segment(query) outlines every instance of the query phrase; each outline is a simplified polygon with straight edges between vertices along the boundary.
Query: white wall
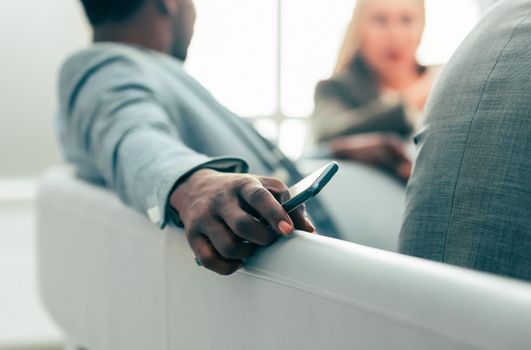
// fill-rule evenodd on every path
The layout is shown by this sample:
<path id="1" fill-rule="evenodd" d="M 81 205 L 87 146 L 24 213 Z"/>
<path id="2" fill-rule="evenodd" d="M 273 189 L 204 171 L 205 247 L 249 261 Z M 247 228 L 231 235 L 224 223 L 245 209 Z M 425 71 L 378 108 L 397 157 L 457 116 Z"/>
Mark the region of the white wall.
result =
<path id="1" fill-rule="evenodd" d="M 55 141 L 54 126 L 53 120 L 56 109 L 56 75 L 61 62 L 69 53 L 89 42 L 89 31 L 76 0 L 1 0 L 2 8 L 0 12 L 0 177 L 35 176 L 44 168 L 60 160 Z"/>

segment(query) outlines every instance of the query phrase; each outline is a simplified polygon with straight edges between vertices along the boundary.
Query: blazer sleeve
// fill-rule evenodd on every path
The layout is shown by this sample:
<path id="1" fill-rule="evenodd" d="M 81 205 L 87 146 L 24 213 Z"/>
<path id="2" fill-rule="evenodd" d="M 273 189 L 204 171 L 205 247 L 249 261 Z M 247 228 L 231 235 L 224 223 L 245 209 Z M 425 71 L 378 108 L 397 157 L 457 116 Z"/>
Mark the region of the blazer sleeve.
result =
<path id="1" fill-rule="evenodd" d="M 191 149 L 184 144 L 179 135 L 179 126 L 174 124 L 166 107 L 159 97 L 154 93 L 153 84 L 137 65 L 125 59 L 112 59 L 91 70 L 89 75 L 84 77 L 76 88 L 77 93 L 72 98 L 64 125 L 72 140 L 76 140 L 69 145 L 77 148 L 89 164 L 83 165 L 95 168 L 108 187 L 115 191 L 124 203 L 132 206 L 149 217 L 151 221 L 162 228 L 173 218 L 178 218 L 178 213 L 169 210 L 169 197 L 175 187 L 191 173 L 201 168 L 210 168 L 222 171 L 246 172 L 248 167 L 244 160 L 236 158 L 210 158 Z"/>
<path id="2" fill-rule="evenodd" d="M 328 141 L 335 137 L 368 132 L 395 132 L 404 136 L 410 134 L 413 129 L 407 117 L 407 111 L 400 101 L 392 100 L 382 97 L 366 102 L 353 100 L 352 93 L 347 85 L 340 80 L 330 79 L 319 83 L 316 88 L 315 97 L 315 109 L 313 117 L 312 129 L 315 140 L 319 142 Z"/>

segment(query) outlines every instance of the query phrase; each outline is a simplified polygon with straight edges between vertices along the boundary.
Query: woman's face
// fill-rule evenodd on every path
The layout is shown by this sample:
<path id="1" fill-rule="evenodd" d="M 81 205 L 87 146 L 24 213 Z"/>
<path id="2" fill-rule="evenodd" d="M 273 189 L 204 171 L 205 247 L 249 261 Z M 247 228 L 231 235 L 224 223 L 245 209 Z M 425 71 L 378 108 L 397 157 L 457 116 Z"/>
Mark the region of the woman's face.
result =
<path id="1" fill-rule="evenodd" d="M 368 3 L 361 21 L 361 51 L 367 63 L 381 75 L 393 74 L 398 69 L 414 64 L 416 60 L 416 53 L 421 40 L 423 29 L 423 11 L 416 0 L 376 0 Z"/>

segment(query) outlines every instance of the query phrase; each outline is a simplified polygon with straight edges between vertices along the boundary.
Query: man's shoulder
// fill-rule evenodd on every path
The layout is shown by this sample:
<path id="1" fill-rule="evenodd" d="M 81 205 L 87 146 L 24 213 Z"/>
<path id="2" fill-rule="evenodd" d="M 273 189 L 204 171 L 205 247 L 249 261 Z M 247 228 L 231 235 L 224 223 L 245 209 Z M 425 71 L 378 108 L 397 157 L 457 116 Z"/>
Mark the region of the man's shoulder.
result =
<path id="1" fill-rule="evenodd" d="M 413 176 L 408 187 L 407 208 L 402 229 L 400 251 L 407 254 L 497 273 L 513 276 L 522 271 L 520 276 L 530 280 L 531 263 L 526 242 L 521 240 L 530 232 L 529 215 L 531 200 L 523 194 L 529 187 L 529 173 L 531 169 L 531 150 L 523 146 L 528 140 L 531 133 L 531 104 L 527 93 L 530 74 L 529 67 L 531 0 L 505 0 L 499 2 L 482 20 L 457 51 L 444 70 L 430 98 L 426 128 L 415 138 L 420 147 Z"/>
<path id="2" fill-rule="evenodd" d="M 65 60 L 61 68 L 61 76 L 70 76 L 74 73 L 83 73 L 87 71 L 96 70 L 101 67 L 111 64 L 121 65 L 133 67 L 142 65 L 149 61 L 148 55 L 137 48 L 126 45 L 110 43 L 97 43 L 74 53 Z"/>
<path id="3" fill-rule="evenodd" d="M 58 88 L 61 111 L 71 111 L 74 105 L 80 100 L 80 96 L 84 96 L 82 100 L 87 101 L 92 101 L 103 92 L 108 91 L 124 86 L 142 86 L 148 89 L 153 86 L 149 71 L 151 70 L 149 60 L 141 50 L 121 44 L 98 43 L 74 53 L 63 63 L 60 71 Z"/>
<path id="4" fill-rule="evenodd" d="M 177 72 L 182 70 L 182 62 L 167 55 L 160 53 L 138 46 L 120 43 L 104 42 L 95 44 L 74 53 L 66 59 L 62 65 L 60 72 L 60 80 L 61 90 L 66 85 L 77 84 L 82 81 L 97 74 L 101 74 L 105 75 L 105 80 L 120 78 L 134 79 L 148 83 L 154 81 L 162 76 L 168 76 L 164 73 L 168 71 Z"/>
<path id="5" fill-rule="evenodd" d="M 82 88 L 86 90 L 87 85 L 93 86 L 95 90 L 105 89 L 105 86 L 125 84 L 150 85 L 153 79 L 153 71 L 157 65 L 157 56 L 147 50 L 133 46 L 115 43 L 97 43 L 76 52 L 66 59 L 62 65 L 59 76 L 59 88 L 61 100 L 68 100 L 72 95 L 76 95 Z"/>

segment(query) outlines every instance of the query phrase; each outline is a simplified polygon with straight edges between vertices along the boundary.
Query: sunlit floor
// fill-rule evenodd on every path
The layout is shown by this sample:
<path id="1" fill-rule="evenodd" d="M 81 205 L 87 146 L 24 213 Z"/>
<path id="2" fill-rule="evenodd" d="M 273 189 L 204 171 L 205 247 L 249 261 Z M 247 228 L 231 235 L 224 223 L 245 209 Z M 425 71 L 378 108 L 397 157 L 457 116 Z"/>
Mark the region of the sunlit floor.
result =
<path id="1" fill-rule="evenodd" d="M 61 340 L 60 333 L 42 307 L 38 294 L 34 250 L 34 220 L 32 198 L 34 194 L 34 187 L 31 182 L 23 183 L 8 183 L 0 180 L 0 326 L 0 350 L 9 350 L 38 349 L 43 350 L 60 349 Z"/>

